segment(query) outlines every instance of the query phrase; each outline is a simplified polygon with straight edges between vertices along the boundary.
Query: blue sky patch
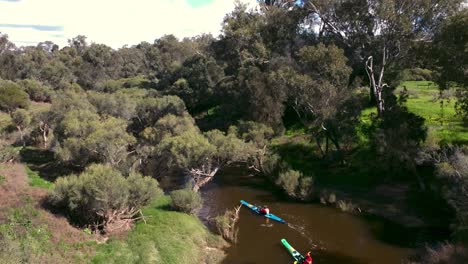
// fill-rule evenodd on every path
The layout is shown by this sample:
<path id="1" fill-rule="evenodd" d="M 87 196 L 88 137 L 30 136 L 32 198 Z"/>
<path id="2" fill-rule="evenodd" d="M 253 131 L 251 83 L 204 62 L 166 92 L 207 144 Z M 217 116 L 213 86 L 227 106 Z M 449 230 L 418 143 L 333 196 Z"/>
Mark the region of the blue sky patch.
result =
<path id="1" fill-rule="evenodd" d="M 189 5 L 194 8 L 199 8 L 210 4 L 214 2 L 214 0 L 186 0 Z M 221 0 L 224 1 L 226 0 Z"/>
<path id="2" fill-rule="evenodd" d="M 29 28 L 40 31 L 63 31 L 65 27 L 61 26 L 57 26 L 43 25 L 23 24 L 4 24 L 0 23 L 0 27 L 5 28 Z"/>

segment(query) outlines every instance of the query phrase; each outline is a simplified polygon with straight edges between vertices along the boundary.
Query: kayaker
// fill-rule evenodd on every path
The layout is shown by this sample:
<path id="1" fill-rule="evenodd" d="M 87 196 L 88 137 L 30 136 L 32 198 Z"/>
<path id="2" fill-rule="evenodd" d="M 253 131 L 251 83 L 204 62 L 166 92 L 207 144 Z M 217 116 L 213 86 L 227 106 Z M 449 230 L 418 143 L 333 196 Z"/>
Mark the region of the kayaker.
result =
<path id="1" fill-rule="evenodd" d="M 264 215 L 269 214 L 269 208 L 267 206 L 263 206 L 262 208 L 261 206 L 259 212 Z"/>
<path id="2" fill-rule="evenodd" d="M 307 252 L 306 256 L 305 254 L 305 258 L 303 262 L 301 263 L 304 264 L 312 264 L 313 261 L 311 256 L 310 252 Z"/>

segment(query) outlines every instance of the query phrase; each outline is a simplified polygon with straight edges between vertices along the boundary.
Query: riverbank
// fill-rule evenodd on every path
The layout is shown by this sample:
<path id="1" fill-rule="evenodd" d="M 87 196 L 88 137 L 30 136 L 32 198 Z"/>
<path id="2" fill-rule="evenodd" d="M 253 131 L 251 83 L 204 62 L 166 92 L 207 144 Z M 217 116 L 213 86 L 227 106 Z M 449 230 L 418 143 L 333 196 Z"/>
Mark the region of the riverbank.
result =
<path id="1" fill-rule="evenodd" d="M 224 251 L 221 249 L 227 245 L 221 238 L 209 232 L 199 219 L 193 216 L 177 212 L 170 210 L 170 197 L 165 196 L 143 209 L 146 221 L 140 221 L 136 225 L 123 239 L 111 239 L 105 244 L 99 246 L 95 257 L 93 258 L 92 263 L 202 263 L 219 263 L 224 256 Z"/>
<path id="2" fill-rule="evenodd" d="M 222 238 L 211 233 L 197 217 L 173 211 L 169 209 L 170 197 L 166 196 L 154 202 L 142 210 L 146 221 L 140 221 L 127 233 L 104 235 L 91 234 L 89 230 L 71 225 L 66 217 L 50 212 L 44 203 L 49 189 L 53 187 L 53 183 L 47 180 L 45 176 L 21 163 L 2 163 L 0 167 L 1 180 L 0 185 L 0 245 L 0 263 L 18 263 L 21 259 L 31 263 L 142 263 L 175 263 L 179 262 L 188 263 L 219 263 L 224 256 L 222 248 L 226 246 Z"/>

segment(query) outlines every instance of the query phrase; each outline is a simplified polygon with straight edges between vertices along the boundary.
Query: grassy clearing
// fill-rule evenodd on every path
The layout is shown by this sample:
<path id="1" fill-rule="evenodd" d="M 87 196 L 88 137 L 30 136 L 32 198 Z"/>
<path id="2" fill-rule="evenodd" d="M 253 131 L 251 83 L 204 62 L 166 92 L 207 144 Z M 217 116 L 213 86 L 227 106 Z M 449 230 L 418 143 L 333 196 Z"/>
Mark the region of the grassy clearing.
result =
<path id="1" fill-rule="evenodd" d="M 106 244 L 98 247 L 98 251 L 92 263 L 217 263 L 223 255 L 217 250 L 208 250 L 208 248 L 214 247 L 218 247 L 223 244 L 222 239 L 218 236 L 211 234 L 198 218 L 190 215 L 168 210 L 170 198 L 166 196 L 158 200 L 143 210 L 147 223 L 139 222 L 134 229 L 130 232 L 125 240 L 113 240 Z"/>
<path id="2" fill-rule="evenodd" d="M 83 263 L 87 263 L 90 261 L 92 249 L 97 245 L 92 241 L 88 242 L 72 243 L 61 241 L 55 244 L 52 240 L 53 235 L 47 221 L 40 210 L 36 209 L 30 197 L 24 197 L 22 205 L 15 208 L 11 208 L 6 215 L 6 220 L 0 226 L 0 263 Z"/>
<path id="3" fill-rule="evenodd" d="M 25 169 L 29 179 L 29 182 L 30 186 L 43 188 L 46 189 L 52 189 L 54 185 L 53 183 L 46 180 L 40 177 L 38 172 L 36 171 L 31 170 L 28 166 L 25 166 Z"/>
<path id="4" fill-rule="evenodd" d="M 447 143 L 460 144 L 468 144 L 468 129 L 460 117 L 456 115 L 454 107 L 455 103 L 455 99 L 453 96 L 449 96 L 448 100 L 444 100 L 443 106 L 438 98 L 439 94 L 438 88 L 434 83 L 425 81 L 406 81 L 397 90 L 397 92 L 405 87 L 408 91 L 409 95 L 407 106 L 410 111 L 425 118 L 426 119 L 425 123 L 429 130 L 428 138 L 443 144 Z"/>

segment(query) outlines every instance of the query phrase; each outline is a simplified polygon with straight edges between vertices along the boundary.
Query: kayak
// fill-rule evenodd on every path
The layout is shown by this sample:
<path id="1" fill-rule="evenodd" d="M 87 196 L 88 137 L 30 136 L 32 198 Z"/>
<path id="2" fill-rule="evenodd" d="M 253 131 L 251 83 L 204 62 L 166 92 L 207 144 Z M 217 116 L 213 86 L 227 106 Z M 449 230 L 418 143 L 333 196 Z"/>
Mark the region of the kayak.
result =
<path id="1" fill-rule="evenodd" d="M 265 215 L 260 213 L 260 209 L 257 206 L 250 204 L 247 202 L 243 200 L 240 200 L 241 204 L 246 206 L 249 208 L 253 211 L 260 215 L 265 216 L 265 217 L 285 224 L 288 223 L 284 220 L 275 215 L 270 213 Z"/>
<path id="2" fill-rule="evenodd" d="M 302 255 L 289 244 L 285 239 L 281 239 L 282 244 L 283 244 L 290 253 L 292 256 L 292 257 L 297 261 L 293 263 L 302 263 L 305 259 L 306 258 Z"/>

